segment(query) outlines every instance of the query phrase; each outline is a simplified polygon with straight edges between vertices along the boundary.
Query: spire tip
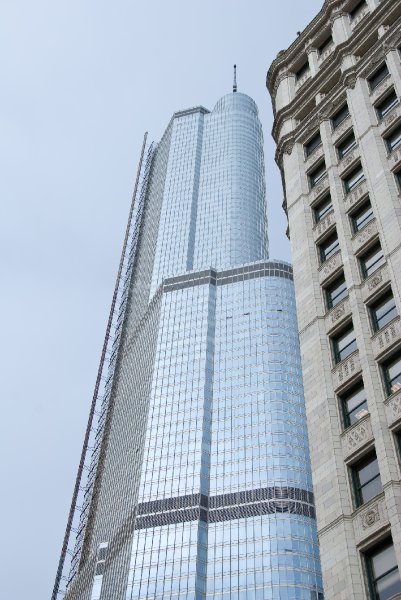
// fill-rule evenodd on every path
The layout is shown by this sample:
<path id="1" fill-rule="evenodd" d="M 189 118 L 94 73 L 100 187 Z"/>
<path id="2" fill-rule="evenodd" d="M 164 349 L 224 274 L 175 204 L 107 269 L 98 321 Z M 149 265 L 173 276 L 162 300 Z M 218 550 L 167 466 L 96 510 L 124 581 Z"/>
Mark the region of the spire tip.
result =
<path id="1" fill-rule="evenodd" d="M 233 92 L 237 92 L 237 87 L 236 70 L 236 64 L 234 64 L 234 73 L 233 88 Z"/>

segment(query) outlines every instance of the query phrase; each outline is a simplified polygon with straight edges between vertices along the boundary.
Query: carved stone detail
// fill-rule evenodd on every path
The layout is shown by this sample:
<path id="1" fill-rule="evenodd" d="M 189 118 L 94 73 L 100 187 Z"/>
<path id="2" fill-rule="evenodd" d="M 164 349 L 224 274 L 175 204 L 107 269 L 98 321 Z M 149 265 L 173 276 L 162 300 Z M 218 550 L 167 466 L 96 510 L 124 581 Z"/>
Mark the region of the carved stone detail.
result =
<path id="1" fill-rule="evenodd" d="M 321 284 L 329 277 L 338 269 L 342 266 L 342 259 L 341 252 L 338 252 L 331 257 L 320 267 L 319 272 L 319 278 Z"/>
<path id="2" fill-rule="evenodd" d="M 350 165 L 356 161 L 360 156 L 360 151 L 359 147 L 356 147 L 345 157 L 341 160 L 338 167 L 340 177 L 341 176 L 342 176 L 344 172 L 348 169 Z"/>
<path id="3" fill-rule="evenodd" d="M 353 241 L 353 249 L 355 253 L 359 252 L 362 247 L 374 236 L 378 233 L 376 220 L 374 219 L 357 234 Z"/>
<path id="4" fill-rule="evenodd" d="M 345 432 L 345 436 L 343 436 L 344 451 L 346 460 L 351 455 L 357 451 L 373 438 L 372 429 L 371 427 L 370 416 L 366 416 Z"/>
<path id="5" fill-rule="evenodd" d="M 344 74 L 343 81 L 344 86 L 351 89 L 354 89 L 356 84 L 357 78 L 357 76 L 355 72 L 349 72 Z"/>
<path id="6" fill-rule="evenodd" d="M 365 529 L 372 527 L 376 522 L 380 521 L 380 516 L 379 509 L 378 505 L 373 505 L 375 506 L 370 507 L 366 512 L 361 515 L 361 520 L 362 528 Z"/>
<path id="7" fill-rule="evenodd" d="M 324 149 L 322 143 L 313 153 L 313 154 L 308 157 L 305 161 L 305 170 L 308 171 L 314 163 L 318 161 L 324 154 Z"/>
<path id="8" fill-rule="evenodd" d="M 348 380 L 361 370 L 359 356 L 358 351 L 356 351 L 339 364 L 333 371 L 334 387 L 336 390 L 339 388 Z"/>
<path id="9" fill-rule="evenodd" d="M 326 176 L 322 182 L 312 189 L 311 194 L 311 201 L 313 201 L 319 197 L 323 192 L 327 190 L 329 186 L 328 177 Z"/>
<path id="10" fill-rule="evenodd" d="M 320 221 L 315 225 L 314 232 L 314 241 L 316 242 L 334 223 L 334 212 L 332 211 Z"/>
<path id="11" fill-rule="evenodd" d="M 339 138 L 349 129 L 350 129 L 352 125 L 351 118 L 349 115 L 334 131 L 332 136 L 332 140 L 335 144 Z"/>
<path id="12" fill-rule="evenodd" d="M 396 342 L 401 341 L 401 326 L 399 318 L 391 322 L 374 336 L 372 341 L 375 357 L 381 354 L 389 348 L 390 346 Z"/>
<path id="13" fill-rule="evenodd" d="M 390 75 L 388 75 L 380 84 L 380 85 L 371 92 L 371 99 L 373 103 L 392 85 L 392 79 Z"/>
<path id="14" fill-rule="evenodd" d="M 366 7 L 355 17 L 351 24 L 351 29 L 353 30 L 357 27 L 358 27 L 361 22 L 370 12 L 368 8 Z"/>
<path id="15" fill-rule="evenodd" d="M 389 424 L 390 426 L 394 424 L 397 420 L 401 418 L 401 391 L 390 398 L 387 405 L 387 413 Z"/>
<path id="16" fill-rule="evenodd" d="M 384 265 L 379 269 L 366 280 L 363 290 L 363 297 L 364 303 L 384 285 L 389 281 L 389 276 L 388 272 L 387 265 Z"/>
<path id="17" fill-rule="evenodd" d="M 345 196 L 344 201 L 346 211 L 348 211 L 355 206 L 356 203 L 364 196 L 368 193 L 367 182 L 364 180 L 350 193 Z"/>

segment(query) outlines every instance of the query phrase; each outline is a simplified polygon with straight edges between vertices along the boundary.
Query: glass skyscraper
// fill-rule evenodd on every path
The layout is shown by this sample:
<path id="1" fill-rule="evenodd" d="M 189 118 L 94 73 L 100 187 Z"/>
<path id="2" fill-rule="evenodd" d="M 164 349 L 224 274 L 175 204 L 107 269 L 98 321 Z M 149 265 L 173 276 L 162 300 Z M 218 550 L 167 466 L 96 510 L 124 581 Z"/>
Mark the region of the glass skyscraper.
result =
<path id="1" fill-rule="evenodd" d="M 73 574 L 66 596 L 67 600 L 202 599 L 243 599 L 318 600 L 322 591 L 291 266 L 285 263 L 269 260 L 267 229 L 262 130 L 254 100 L 235 91 L 221 98 L 211 112 L 201 107 L 175 113 L 159 144 L 149 152 L 150 167 L 141 192 L 141 203 L 135 214 L 137 239 L 129 282 L 129 294 L 121 323 L 122 337 L 116 352 L 116 367 L 110 382 L 107 415 L 91 470 L 95 483 L 83 511 L 73 563 Z"/>

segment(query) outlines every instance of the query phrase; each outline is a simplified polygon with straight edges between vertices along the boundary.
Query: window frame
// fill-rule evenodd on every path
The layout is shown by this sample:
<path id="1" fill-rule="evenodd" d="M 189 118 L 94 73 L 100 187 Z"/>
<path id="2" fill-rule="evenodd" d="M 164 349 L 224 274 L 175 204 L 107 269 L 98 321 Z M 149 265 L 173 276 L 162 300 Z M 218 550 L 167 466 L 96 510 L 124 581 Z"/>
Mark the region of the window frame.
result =
<path id="1" fill-rule="evenodd" d="M 384 295 L 383 295 L 372 305 L 368 307 L 369 309 L 370 318 L 373 332 L 376 333 L 385 327 L 394 319 L 399 315 L 393 294 L 390 288 Z M 379 308 L 389 300 L 393 300 L 393 305 L 382 317 L 378 318 L 376 312 Z M 387 321 L 382 325 L 380 325 L 380 320 L 384 318 L 388 315 L 395 310 L 395 314 Z"/>
<path id="2" fill-rule="evenodd" d="M 295 77 L 297 84 L 303 76 L 308 72 L 310 73 L 310 66 L 309 61 L 306 57 L 306 60 L 300 68 L 295 71 Z"/>
<path id="3" fill-rule="evenodd" d="M 389 113 L 394 108 L 398 105 L 400 101 L 396 93 L 394 88 L 392 88 L 391 92 L 374 107 L 379 121 L 382 121 Z M 394 102 L 388 107 L 387 108 L 384 113 L 382 111 L 380 107 L 382 107 L 384 103 L 385 104 L 388 99 L 392 97 L 393 95 L 395 98 L 395 102 Z"/>
<path id="4" fill-rule="evenodd" d="M 380 598 L 377 583 L 385 577 L 398 570 L 398 578 L 401 583 L 400 570 L 396 559 L 395 561 L 395 566 L 387 570 L 379 576 L 375 578 L 373 564 L 373 558 L 380 555 L 383 551 L 392 546 L 394 550 L 394 544 L 391 537 L 382 541 L 368 552 L 364 554 L 364 561 L 370 599 L 372 600 L 376 600 Z M 400 592 L 396 591 L 396 595 Z M 395 556 L 395 549 L 394 554 Z"/>
<path id="5" fill-rule="evenodd" d="M 308 142 L 304 144 L 304 154 L 306 159 L 313 155 L 316 150 L 322 145 L 322 141 L 320 131 L 319 129 L 311 138 L 309 138 Z M 319 142 L 310 149 L 309 148 L 310 144 L 317 138 L 319 139 Z"/>
<path id="6" fill-rule="evenodd" d="M 328 260 L 340 249 L 340 246 L 337 232 L 335 231 L 327 237 L 320 243 L 318 245 L 320 264 L 324 264 Z M 336 240 L 337 243 L 334 249 L 330 250 L 328 255 L 326 255 L 323 248 L 325 243 L 330 245 L 330 240 Z"/>
<path id="7" fill-rule="evenodd" d="M 333 207 L 331 195 L 329 192 L 328 194 L 323 197 L 316 205 L 312 207 L 313 213 L 313 217 L 314 223 L 315 225 L 323 220 L 326 216 L 332 212 L 333 212 Z M 319 212 L 318 214 L 318 207 L 323 205 L 325 202 L 329 205 L 328 209 L 321 215 L 320 215 L 318 219 Z"/>
<path id="8" fill-rule="evenodd" d="M 326 38 L 325 37 L 323 42 L 319 44 L 318 49 L 317 47 L 318 56 L 321 57 L 324 52 L 334 43 L 333 37 L 331 33 L 329 33 L 329 34 Z"/>
<path id="9" fill-rule="evenodd" d="M 370 92 L 373 92 L 390 74 L 386 61 L 382 61 L 384 62 L 367 78 L 367 82 L 369 87 Z M 378 79 L 376 80 L 377 75 L 381 73 L 381 72 L 386 73 Z M 374 81 L 374 86 L 373 84 Z"/>
<path id="10" fill-rule="evenodd" d="M 350 114 L 349 107 L 347 102 L 345 102 L 341 108 L 335 113 L 330 118 L 332 129 L 333 132 L 336 129 L 347 119 Z M 345 111 L 347 113 L 339 119 L 341 120 L 337 120 L 339 115 L 340 115 Z"/>
<path id="11" fill-rule="evenodd" d="M 343 186 L 346 194 L 351 193 L 365 178 L 364 171 L 361 163 L 355 166 L 350 173 L 348 173 L 346 177 L 342 178 Z M 360 176 L 350 186 L 349 181 L 360 170 Z"/>
<path id="12" fill-rule="evenodd" d="M 344 273 L 343 273 L 333 281 L 330 286 L 327 286 L 324 290 L 325 294 L 326 304 L 327 310 L 330 310 L 339 304 L 342 300 L 348 296 L 348 290 L 345 278 Z M 339 287 L 343 282 L 345 285 L 345 295 L 341 296 L 342 292 L 339 293 L 334 299 L 335 301 L 339 295 L 341 298 L 334 303 L 333 301 L 333 297 L 330 295 L 330 291 L 337 282 L 339 282 Z"/>
<path id="13" fill-rule="evenodd" d="M 356 139 L 353 131 L 352 131 L 339 143 L 336 146 L 336 150 L 338 159 L 341 160 L 351 152 L 357 145 Z M 353 143 L 346 148 L 345 150 L 341 150 L 341 148 L 349 139 L 353 138 Z"/>
<path id="14" fill-rule="evenodd" d="M 366 404 L 366 414 L 369 414 L 368 405 L 366 395 L 366 391 L 362 381 L 355 386 L 342 395 L 339 396 L 342 418 L 344 429 L 346 429 L 353 425 L 366 416 L 365 414 L 351 422 L 351 418 L 350 415 L 356 411 L 361 409 Z M 348 410 L 347 406 L 347 402 L 353 398 L 359 391 L 364 391 L 365 398 L 357 405 L 351 410 Z"/>
<path id="15" fill-rule="evenodd" d="M 387 397 L 391 396 L 401 390 L 401 354 L 397 355 L 396 353 L 395 358 L 391 359 L 391 358 L 382 365 L 382 371 L 386 396 Z M 398 363 L 400 364 L 400 370 L 394 378 L 390 380 L 389 373 L 389 369 Z M 392 390 L 392 382 L 398 377 L 400 377 L 400 385 L 399 389 Z"/>
<path id="16" fill-rule="evenodd" d="M 379 242 L 369 248 L 364 254 L 359 257 L 359 262 L 363 279 L 367 279 L 386 262 L 383 250 Z M 378 266 L 369 272 L 366 266 L 366 260 L 368 256 L 374 255 L 375 250 L 381 250 L 381 257 L 374 262 L 372 266 L 376 265 L 379 261 L 384 260 Z"/>
<path id="17" fill-rule="evenodd" d="M 366 455 L 359 461 L 351 466 L 351 472 L 353 487 L 355 509 L 366 504 L 379 495 L 383 490 L 378 462 L 376 453 L 374 450 Z M 359 472 L 374 461 L 376 461 L 377 467 L 377 474 L 362 484 L 360 480 Z M 378 479 L 380 480 L 381 491 L 377 493 L 373 496 L 365 500 L 363 497 L 363 488 Z"/>
<path id="18" fill-rule="evenodd" d="M 350 215 L 351 225 L 352 231 L 354 235 L 358 233 L 370 222 L 375 219 L 375 217 L 371 203 L 368 197 L 364 203 L 355 211 Z M 369 215 L 363 220 L 361 225 L 358 228 L 356 221 L 359 215 L 363 214 L 364 208 L 368 212 L 369 206 L 371 210 Z M 372 218 L 367 218 L 370 216 Z"/>
<path id="19" fill-rule="evenodd" d="M 358 349 L 357 347 L 355 330 L 351 321 L 351 326 L 344 329 L 335 336 L 331 337 L 332 352 L 333 354 L 334 364 L 337 365 L 344 360 L 354 352 Z M 354 339 L 346 344 L 340 351 L 339 347 L 339 340 L 340 340 L 350 334 L 350 333 L 354 333 Z M 347 353 L 343 357 L 342 353 L 347 350 Z M 353 347 L 348 353 L 348 347 Z"/>
<path id="20" fill-rule="evenodd" d="M 327 168 L 325 162 L 326 161 L 323 161 L 317 165 L 309 174 L 308 172 L 308 177 L 310 190 L 314 189 L 327 175 Z M 323 170 L 321 174 L 315 179 L 313 176 L 314 173 L 318 173 L 320 169 L 323 165 Z"/>
<path id="21" fill-rule="evenodd" d="M 387 135 L 386 136 L 385 140 L 388 151 L 390 155 L 392 153 L 401 146 L 401 124 L 400 124 L 391 132 Z M 396 137 L 398 132 L 398 138 L 394 146 L 390 144 L 390 140 L 392 136 Z"/>

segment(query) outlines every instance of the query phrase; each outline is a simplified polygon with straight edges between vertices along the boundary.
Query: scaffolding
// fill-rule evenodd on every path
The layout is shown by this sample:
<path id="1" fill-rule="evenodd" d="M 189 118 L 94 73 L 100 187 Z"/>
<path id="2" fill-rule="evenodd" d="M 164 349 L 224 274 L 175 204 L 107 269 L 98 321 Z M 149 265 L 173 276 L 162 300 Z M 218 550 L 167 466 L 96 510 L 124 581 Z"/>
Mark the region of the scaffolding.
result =
<path id="1" fill-rule="evenodd" d="M 145 133 L 142 146 L 140 158 L 120 261 L 100 360 L 94 391 L 71 504 L 51 600 L 58 600 L 64 597 L 78 571 L 89 512 L 94 489 L 108 408 L 110 403 L 129 291 L 137 251 L 140 228 L 152 160 L 156 148 L 153 143 L 147 148 L 147 133 Z"/>

